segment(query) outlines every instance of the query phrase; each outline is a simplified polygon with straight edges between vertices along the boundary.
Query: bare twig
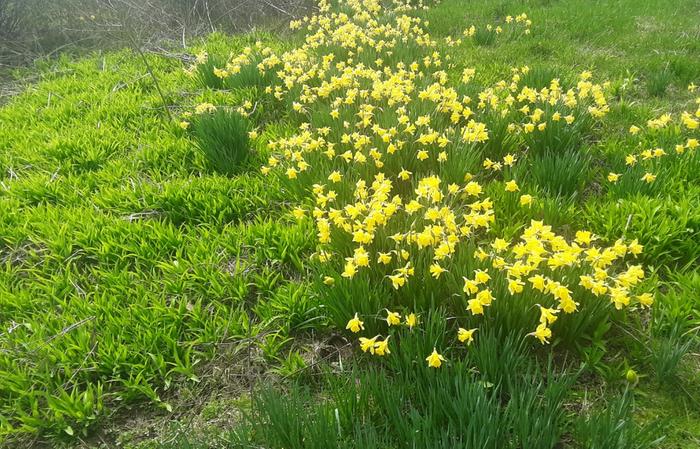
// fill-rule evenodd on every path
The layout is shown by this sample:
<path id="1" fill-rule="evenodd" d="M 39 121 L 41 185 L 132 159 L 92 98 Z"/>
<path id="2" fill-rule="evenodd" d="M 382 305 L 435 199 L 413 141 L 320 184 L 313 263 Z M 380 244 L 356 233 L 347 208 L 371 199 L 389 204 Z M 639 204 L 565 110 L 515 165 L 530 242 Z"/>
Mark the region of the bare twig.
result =
<path id="1" fill-rule="evenodd" d="M 30 354 L 33 354 L 47 346 L 54 340 L 63 336 L 67 334 L 75 329 L 80 327 L 96 318 L 95 316 L 90 316 L 66 327 L 56 334 L 44 341 L 42 345 L 30 352 Z"/>

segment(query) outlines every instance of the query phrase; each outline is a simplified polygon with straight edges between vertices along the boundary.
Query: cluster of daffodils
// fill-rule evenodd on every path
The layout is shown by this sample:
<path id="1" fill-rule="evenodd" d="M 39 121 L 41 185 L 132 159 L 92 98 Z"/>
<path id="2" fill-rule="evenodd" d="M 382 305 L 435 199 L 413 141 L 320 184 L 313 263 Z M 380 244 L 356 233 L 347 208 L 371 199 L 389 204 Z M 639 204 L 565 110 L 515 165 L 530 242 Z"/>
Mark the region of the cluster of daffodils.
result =
<path id="1" fill-rule="evenodd" d="M 369 270 L 372 264 L 388 270 L 386 278 L 395 290 L 403 287 L 416 272 L 410 260 L 420 254 L 426 254 L 433 260 L 428 269 L 431 276 L 437 279 L 446 270 L 439 264 L 448 262 L 460 243 L 471 238 L 480 230 L 487 230 L 494 219 L 493 204 L 489 198 L 482 198 L 482 186 L 475 181 L 445 186 L 437 176 L 426 177 L 419 180 L 413 196 L 405 200 L 399 195 L 391 195 L 393 184 L 382 174 L 377 174 L 369 188 L 363 180 L 357 182 L 354 192 L 354 202 L 349 202 L 339 209 L 333 206 L 338 193 L 319 186 L 315 187 L 316 205 L 313 213 L 317 226 L 319 243 L 328 245 L 328 249 L 322 250 L 322 261 L 327 262 L 332 258 L 332 244 L 334 239 L 350 241 L 356 245 L 352 255 L 344 258 L 343 278 L 353 279 L 360 270 Z M 375 248 L 371 255 L 367 248 Z"/>
<path id="2" fill-rule="evenodd" d="M 542 139 L 556 140 L 557 133 L 575 132 L 583 123 L 591 123 L 607 114 L 606 85 L 593 83 L 590 72 L 581 73 L 574 86 L 564 87 L 556 78 L 542 88 L 529 87 L 531 76 L 529 67 L 514 68 L 509 77 L 483 89 L 471 85 L 477 71 L 465 67 L 459 80 L 448 77 L 457 67 L 448 54 L 442 55 L 421 18 L 404 14 L 412 2 L 394 0 L 388 12 L 380 0 L 342 0 L 339 9 L 321 0 L 318 14 L 292 23 L 292 28 L 306 31 L 305 43 L 280 54 L 265 48 L 250 48 L 221 68 L 229 76 L 245 64 L 255 64 L 260 73 L 274 73 L 274 81 L 264 89 L 270 99 L 290 105 L 299 130 L 267 143 L 271 153 L 261 172 L 311 193 L 308 202 L 293 209 L 297 219 L 314 219 L 318 241 L 317 258 L 325 266 L 323 282 L 330 288 L 341 282 L 383 282 L 399 298 L 409 287 L 429 281 L 464 287 L 452 293 L 462 298 L 464 314 L 482 316 L 493 302 L 507 300 L 493 285 L 504 280 L 511 295 L 521 294 L 526 288 L 542 294 L 541 324 L 532 334 L 544 343 L 552 336 L 550 326 L 560 313 L 576 313 L 585 298 L 575 296 L 570 276 L 573 269 L 582 273 L 577 282 L 592 295 L 608 295 L 616 308 L 634 303 L 651 304 L 652 298 L 634 291 L 645 275 L 639 266 L 624 268 L 624 256 L 642 251 L 637 242 L 618 242 L 611 248 L 596 247 L 584 232 L 571 243 L 536 221 L 523 234 L 521 242 L 508 242 L 488 235 L 496 219 L 494 202 L 486 193 L 491 172 L 511 167 Z M 363 352 L 380 356 L 391 354 L 389 335 L 363 336 L 358 341 Z M 506 149 L 498 158 L 491 152 L 483 162 L 484 173 L 467 174 L 465 160 L 489 148 Z M 413 328 L 418 322 L 416 315 L 387 310 L 386 325 Z M 516 180 L 507 180 L 504 191 L 520 196 L 520 205 L 529 207 L 534 197 L 521 193 Z M 455 338 L 468 346 L 474 339 L 477 328 L 460 327 Z M 356 334 L 364 330 L 364 318 L 355 313 L 346 328 Z M 424 359 L 430 367 L 439 368 L 446 359 L 436 349 Z M 529 29 L 531 22 L 525 14 L 507 19 L 505 24 Z M 251 104 L 240 106 L 243 113 L 250 110 Z M 460 42 L 450 37 L 448 46 Z"/>
<path id="3" fill-rule="evenodd" d="M 629 170 L 635 167 L 642 166 L 644 173 L 639 180 L 648 183 L 653 183 L 657 177 L 653 169 L 660 167 L 663 161 L 671 157 L 693 157 L 694 152 L 700 145 L 700 97 L 696 97 L 695 102 L 695 109 L 683 111 L 675 117 L 669 113 L 665 113 L 656 118 L 648 120 L 645 126 L 632 125 L 629 129 L 630 134 L 640 139 L 639 150 L 626 154 L 625 163 Z M 610 172 L 607 176 L 608 181 L 616 184 L 625 173 Z M 658 142 L 676 142 L 667 147 L 668 151 Z M 695 87 L 691 84 L 689 91 L 694 91 Z"/>
<path id="4" fill-rule="evenodd" d="M 634 303 L 650 308 L 654 298 L 650 293 L 637 291 L 646 275 L 641 265 L 631 265 L 624 262 L 626 256 L 636 257 L 644 250 L 637 240 L 626 242 L 620 239 L 610 247 L 595 246 L 596 236 L 587 231 L 577 231 L 573 241 L 567 241 L 563 236 L 555 234 L 550 227 L 539 221 L 532 221 L 529 227 L 525 229 L 518 242 L 509 242 L 504 239 L 497 238 L 486 247 L 479 247 L 475 255 L 481 262 L 490 261 L 491 267 L 501 273 L 510 296 L 524 295 L 533 298 L 540 298 L 550 306 L 540 305 L 540 324 L 532 334 L 543 343 L 548 343 L 552 334 L 549 325 L 555 322 L 559 313 L 571 314 L 577 311 L 580 304 L 574 297 L 575 286 L 580 286 L 595 297 L 606 297 L 615 308 L 619 310 Z M 495 298 L 487 286 L 492 277 L 484 270 L 476 270 L 473 277 L 464 277 L 464 293 L 469 297 L 468 308 L 475 315 L 482 314 Z"/>
<path id="5" fill-rule="evenodd" d="M 359 337 L 360 349 L 364 352 L 379 356 L 383 356 L 391 353 L 389 346 L 389 334 L 385 338 L 381 335 L 377 335 L 371 338 Z M 418 323 L 418 316 L 413 313 L 406 315 L 402 322 L 402 316 L 397 312 L 386 310 L 386 316 L 385 321 L 389 327 L 405 326 L 410 332 Z M 358 333 L 364 330 L 364 322 L 356 315 L 348 321 L 346 329 L 354 333 Z"/>
<path id="6" fill-rule="evenodd" d="M 389 342 L 390 336 L 375 335 L 373 338 L 361 337 L 359 339 L 360 349 L 364 352 L 379 356 L 384 356 L 390 354 Z M 419 322 L 418 316 L 414 313 L 411 313 L 402 318 L 398 312 L 394 312 L 387 309 L 385 320 L 388 327 L 404 327 L 411 331 Z M 436 368 L 440 368 L 445 360 L 444 356 L 439 353 L 435 347 L 432 352 L 425 359 L 429 367 Z M 459 328 L 457 335 L 458 340 L 467 345 L 471 344 L 474 340 L 474 335 L 477 329 L 469 329 Z M 356 315 L 349 320 L 346 326 L 346 330 L 354 333 L 358 333 L 364 330 L 364 322 Z"/>
<path id="7" fill-rule="evenodd" d="M 190 111 L 186 111 L 182 114 L 182 118 L 178 125 L 181 128 L 187 130 L 190 126 L 193 115 L 200 115 L 212 113 L 217 111 L 217 107 L 211 103 L 205 102 L 197 105 L 194 109 L 194 113 Z"/>
<path id="8" fill-rule="evenodd" d="M 559 79 L 552 79 L 548 86 L 537 90 L 524 83 L 532 70 L 527 66 L 512 69 L 512 75 L 510 81 L 501 81 L 479 93 L 477 108 L 484 113 L 499 117 L 507 121 L 507 132 L 523 134 L 525 144 L 532 147 L 537 140 L 546 140 L 546 133 L 551 131 L 558 132 L 567 127 L 576 129 L 581 122 L 587 122 L 591 117 L 601 119 L 608 113 L 609 109 L 606 93 L 608 83 L 597 84 L 591 81 L 593 75 L 587 70 L 580 74 L 576 86 L 563 90 Z"/>
<path id="9" fill-rule="evenodd" d="M 489 37 L 492 37 L 507 33 L 511 35 L 516 35 L 521 33 L 526 35 L 530 34 L 532 22 L 528 17 L 526 13 L 514 16 L 506 16 L 504 22 L 504 23 L 496 25 L 490 24 L 478 28 L 477 26 L 473 25 L 463 31 L 463 36 L 467 38 L 477 38 L 480 33 L 484 34 Z"/>
<path id="10" fill-rule="evenodd" d="M 263 75 L 265 66 L 258 64 L 260 60 L 273 54 L 272 49 L 263 45 L 259 40 L 252 46 L 246 46 L 240 54 L 231 54 L 226 61 L 221 64 L 221 67 L 214 65 L 212 69 L 214 75 L 219 79 L 224 80 L 240 73 L 242 68 L 257 64 L 257 67 Z M 205 50 L 195 55 L 195 59 L 191 65 L 184 70 L 190 76 L 194 76 L 197 72 L 200 66 L 210 63 L 210 56 Z"/>

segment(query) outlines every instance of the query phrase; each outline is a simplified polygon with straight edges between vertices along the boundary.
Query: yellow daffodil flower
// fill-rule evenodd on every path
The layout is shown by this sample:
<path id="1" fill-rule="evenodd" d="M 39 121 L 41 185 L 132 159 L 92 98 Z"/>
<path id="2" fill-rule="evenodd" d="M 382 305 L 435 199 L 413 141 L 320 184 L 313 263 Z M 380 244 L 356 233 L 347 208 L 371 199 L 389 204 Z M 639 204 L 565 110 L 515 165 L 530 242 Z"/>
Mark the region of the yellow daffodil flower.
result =
<path id="1" fill-rule="evenodd" d="M 389 326 L 395 325 L 399 325 L 401 322 L 401 315 L 398 313 L 387 310 L 387 314 L 386 321 Z"/>
<path id="2" fill-rule="evenodd" d="M 444 357 L 437 352 L 436 348 L 435 347 L 433 351 L 426 359 L 429 367 L 436 368 L 440 368 L 442 364 L 443 361 L 445 361 Z"/>
<path id="3" fill-rule="evenodd" d="M 358 314 L 356 312 L 354 316 L 354 317 L 348 321 L 347 326 L 346 324 L 346 329 L 352 331 L 350 332 L 356 333 L 360 331 L 360 330 L 364 330 L 364 323 L 358 318 Z"/>
<path id="4" fill-rule="evenodd" d="M 458 340 L 463 343 L 465 343 L 469 345 L 473 342 L 474 338 L 473 336 L 474 334 L 477 330 L 476 328 L 468 330 L 463 328 L 459 328 L 458 331 Z"/>

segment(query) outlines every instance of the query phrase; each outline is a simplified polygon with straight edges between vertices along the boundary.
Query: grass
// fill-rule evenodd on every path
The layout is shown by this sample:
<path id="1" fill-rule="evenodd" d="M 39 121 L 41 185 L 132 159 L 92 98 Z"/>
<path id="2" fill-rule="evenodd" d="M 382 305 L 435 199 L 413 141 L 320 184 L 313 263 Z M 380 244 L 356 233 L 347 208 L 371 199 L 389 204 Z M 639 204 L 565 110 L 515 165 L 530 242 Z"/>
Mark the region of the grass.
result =
<path id="1" fill-rule="evenodd" d="M 233 174 L 237 171 L 241 170 L 250 157 L 249 140 L 250 125 L 246 119 L 236 112 L 224 110 L 217 110 L 210 113 L 198 114 L 192 125 L 194 139 L 198 148 L 202 151 L 212 167 L 218 172 L 226 174 Z"/>
<path id="2" fill-rule="evenodd" d="M 584 312 L 559 318 L 554 350 L 523 336 L 537 325 L 532 308 L 496 301 L 481 322 L 465 312 L 461 279 L 479 266 L 471 247 L 455 256 L 456 271 L 395 291 L 380 272 L 361 272 L 364 281 L 342 279 L 343 264 L 330 269 L 317 263 L 317 230 L 311 219 L 295 219 L 294 208 L 314 203 L 305 188 L 319 181 L 302 171 L 296 184 L 281 176 L 263 176 L 258 169 L 275 152 L 267 144 L 294 136 L 305 121 L 329 127 L 328 141 L 342 139 L 324 101 L 300 110 L 263 92 L 278 76 L 244 68 L 224 80 L 209 73 L 230 55 L 260 43 L 280 52 L 300 45 L 300 35 L 279 37 L 262 33 L 231 37 L 215 34 L 191 50 L 194 55 L 205 49 L 213 60 L 189 78 L 180 60 L 148 56 L 176 117 L 206 102 L 219 106 L 218 113 L 194 117 L 187 131 L 162 113 L 162 100 L 143 66 L 129 51 L 43 62 L 34 69 L 39 80 L 0 108 L 0 323 L 0 442 L 8 447 L 89 447 L 115 442 L 131 448 L 259 447 L 373 447 L 692 448 L 700 442 L 700 396 L 698 346 L 700 227 L 697 153 L 654 161 L 655 183 L 639 181 L 647 169 L 639 165 L 615 185 L 605 181 L 609 172 L 626 173 L 625 156 L 639 144 L 672 152 L 674 142 L 692 136 L 669 130 L 630 136 L 628 126 L 694 107 L 688 83 L 700 84 L 698 2 L 623 1 L 501 2 L 446 0 L 408 14 L 425 18 L 432 37 L 460 36 L 473 23 L 477 34 L 454 47 L 440 40 L 437 49 L 452 56 L 447 75 L 458 80 L 466 67 L 476 68 L 472 96 L 510 74 L 510 66 L 532 66 L 523 82 L 542 89 L 557 77 L 565 88 L 576 83 L 579 72 L 592 69 L 597 81 L 610 80 L 610 111 L 604 120 L 579 121 L 567 128 L 550 121 L 546 130 L 514 141 L 494 113 L 488 117 L 492 137 L 488 143 L 446 147 L 453 165 L 440 172 L 448 180 L 462 183 L 465 171 L 474 174 L 496 206 L 495 236 L 518 237 L 531 219 L 542 219 L 567 238 L 586 228 L 611 245 L 620 235 L 645 245 L 640 259 L 657 294 L 652 312 L 622 314 L 576 287 Z M 389 334 L 392 353 L 382 359 L 361 353 L 344 327 L 355 312 L 360 312 L 368 332 Z M 409 169 L 416 176 L 435 172 L 414 160 L 420 144 L 407 142 L 400 164 L 387 158 L 385 172 Z M 498 35 L 484 27 L 524 12 L 532 19 L 531 34 L 510 30 Z M 414 330 L 386 326 L 384 308 L 420 314 Z M 484 171 L 480 162 L 487 157 L 497 161 L 512 150 L 525 149 L 516 165 L 500 173 Z M 347 180 L 376 173 L 370 163 L 355 171 L 308 156 L 314 170 L 339 170 Z M 453 335 L 456 326 L 479 327 L 475 342 L 465 348 Z M 435 346 L 448 358 L 439 370 L 427 367 L 424 359 Z M 491 269 L 496 297 L 508 296 L 505 276 Z M 518 180 L 520 193 L 503 192 L 501 178 Z M 413 120 L 435 109 L 427 100 L 411 112 Z M 399 118 L 387 107 L 376 120 L 389 125 Z M 334 237 L 342 254 L 356 247 L 348 238 Z M 534 204 L 524 208 L 517 200 L 524 192 L 534 195 Z M 449 123 L 433 113 L 430 127 L 445 129 Z M 418 49 L 406 47 L 390 57 L 399 61 Z M 355 109 L 340 110 L 342 120 L 356 122 Z M 352 195 L 353 189 L 338 186 L 339 202 Z M 332 289 L 323 283 L 323 274 L 337 278 Z M 638 374 L 638 383 L 624 378 L 630 368 Z M 528 299 L 548 300 L 528 287 Z M 429 265 L 432 255 L 414 262 Z"/>

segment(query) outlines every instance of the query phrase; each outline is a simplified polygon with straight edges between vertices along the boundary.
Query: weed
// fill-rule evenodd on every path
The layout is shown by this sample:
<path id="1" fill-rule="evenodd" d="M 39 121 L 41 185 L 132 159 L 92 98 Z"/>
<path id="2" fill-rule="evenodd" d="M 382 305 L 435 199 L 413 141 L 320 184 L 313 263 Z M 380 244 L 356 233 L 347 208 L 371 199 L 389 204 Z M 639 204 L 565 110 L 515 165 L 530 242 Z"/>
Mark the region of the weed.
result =
<path id="1" fill-rule="evenodd" d="M 604 410 L 597 410 L 581 417 L 577 421 L 574 430 L 577 440 L 582 447 L 593 449 L 637 449 L 657 447 L 663 442 L 664 438 L 659 436 L 661 423 L 657 421 L 642 426 L 636 423 L 633 418 L 633 392 L 625 391 L 622 396 L 607 403 Z"/>
<path id="2" fill-rule="evenodd" d="M 650 72 L 647 77 L 646 83 L 647 91 L 651 96 L 660 97 L 664 96 L 672 80 L 672 74 L 667 65 L 662 68 L 658 68 Z"/>

